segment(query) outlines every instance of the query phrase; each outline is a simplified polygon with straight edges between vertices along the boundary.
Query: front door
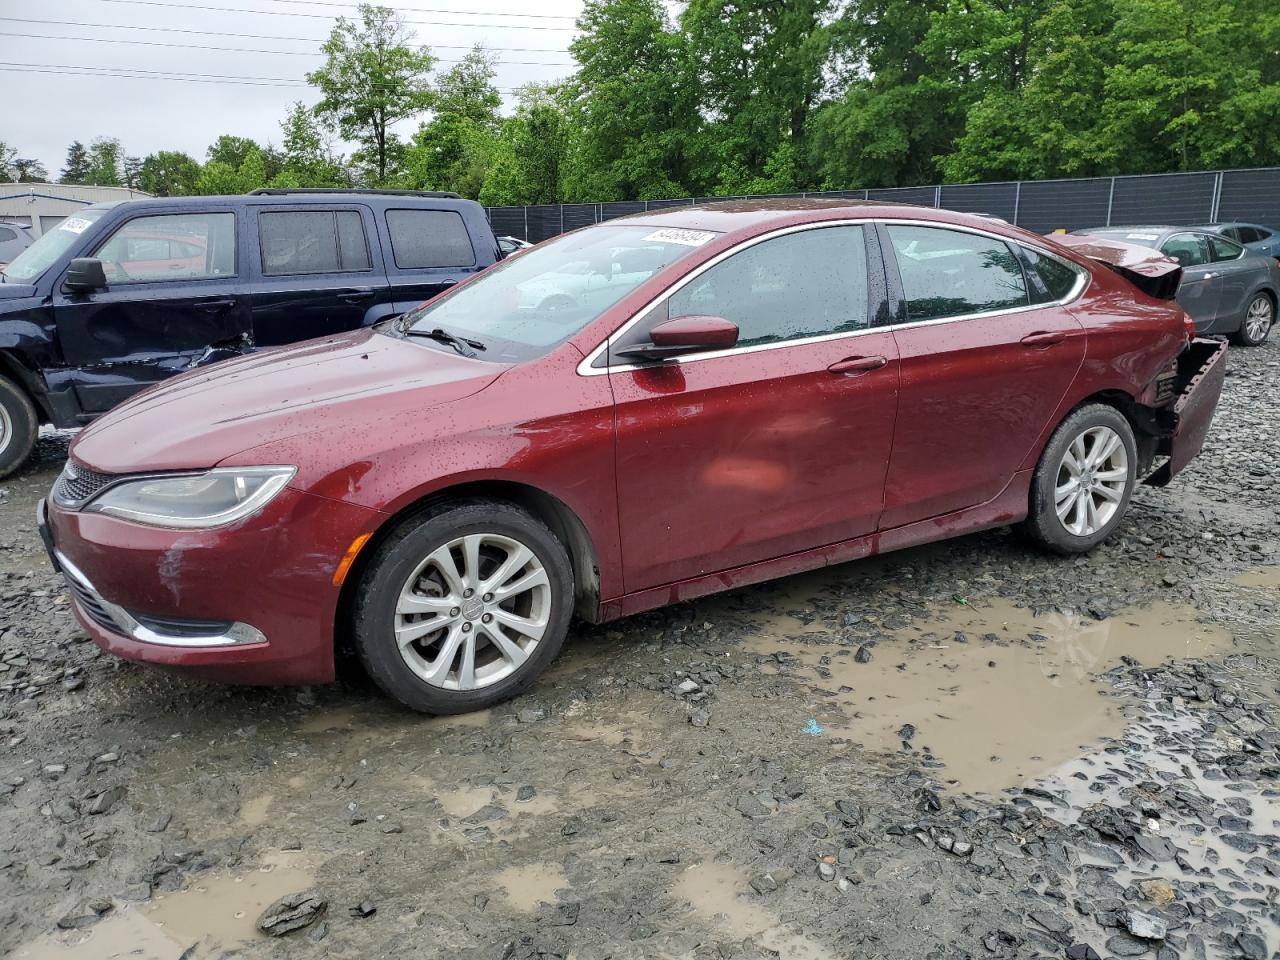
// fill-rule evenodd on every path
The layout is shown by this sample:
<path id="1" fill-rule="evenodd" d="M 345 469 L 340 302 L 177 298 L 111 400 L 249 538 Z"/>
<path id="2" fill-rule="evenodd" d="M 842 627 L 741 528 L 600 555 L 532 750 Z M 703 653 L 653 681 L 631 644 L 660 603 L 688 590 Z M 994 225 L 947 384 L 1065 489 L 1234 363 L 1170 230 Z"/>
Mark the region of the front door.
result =
<path id="1" fill-rule="evenodd" d="M 736 348 L 637 368 L 614 355 L 609 375 L 615 396 L 619 517 L 626 590 L 634 592 L 850 539 L 874 531 L 880 513 L 898 395 L 898 361 L 892 333 L 870 327 L 870 320 L 883 298 L 883 273 L 878 253 L 868 257 L 868 229 L 858 224 L 807 229 L 757 242 L 696 273 L 615 342 L 614 348 L 645 340 L 652 325 L 678 315 L 716 315 L 738 324 L 740 335 Z"/>
<path id="2" fill-rule="evenodd" d="M 348 204 L 320 207 L 312 205 L 290 207 L 286 205 L 256 208 L 255 271 L 258 275 L 252 299 L 253 342 L 260 347 L 280 345 L 361 328 L 372 311 L 390 297 L 370 210 L 362 205 Z"/>
<path id="3" fill-rule="evenodd" d="M 73 378 L 82 410 L 89 415 L 104 412 L 144 386 L 193 366 L 214 347 L 235 345 L 249 329 L 248 307 L 236 241 L 236 215 L 232 210 L 202 209 L 198 211 L 136 216 L 122 223 L 90 255 L 102 261 L 109 286 L 87 294 L 71 294 L 54 287 L 54 316 L 65 363 L 77 369 Z"/>
<path id="4" fill-rule="evenodd" d="M 881 528 L 888 529 L 988 502 L 1006 487 L 1055 413 L 1084 359 L 1085 339 L 1082 325 L 1057 301 L 1069 298 L 1077 286 L 1075 269 L 1045 257 L 1044 275 L 1029 291 L 1020 258 L 1004 239 L 930 226 L 892 225 L 883 228 L 890 259 L 891 286 L 905 301 L 905 322 L 894 328 L 901 359 L 901 398 Z M 1037 271 L 1036 262 L 1028 259 L 1026 271 Z M 892 276 L 895 259 L 900 283 Z"/>
<path id="5" fill-rule="evenodd" d="M 1183 275 L 1176 299 L 1178 303 L 1191 317 L 1198 332 L 1205 332 L 1212 326 L 1218 314 L 1222 288 L 1221 272 L 1212 263 L 1207 239 L 1204 235 L 1195 233 L 1173 234 L 1162 243 L 1160 249 L 1162 253 L 1178 261 L 1183 266 Z"/>

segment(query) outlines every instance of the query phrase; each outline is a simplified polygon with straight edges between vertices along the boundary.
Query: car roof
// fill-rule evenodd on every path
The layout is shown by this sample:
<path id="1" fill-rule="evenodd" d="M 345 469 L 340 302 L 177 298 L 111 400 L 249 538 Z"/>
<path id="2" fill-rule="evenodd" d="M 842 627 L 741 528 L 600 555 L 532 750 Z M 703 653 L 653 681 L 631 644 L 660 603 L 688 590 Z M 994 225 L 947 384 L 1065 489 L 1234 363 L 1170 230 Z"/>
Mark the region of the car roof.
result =
<path id="1" fill-rule="evenodd" d="M 227 206 L 232 205 L 250 206 L 269 205 L 273 206 L 348 203 L 358 202 L 384 207 L 399 207 L 425 205 L 433 209 L 449 209 L 458 210 L 475 207 L 475 201 L 452 197 L 421 195 L 410 193 L 383 193 L 354 190 L 329 192 L 303 192 L 165 197 L 143 197 L 94 204 L 83 209 L 106 210 L 124 205 L 160 208 L 171 207 Z"/>

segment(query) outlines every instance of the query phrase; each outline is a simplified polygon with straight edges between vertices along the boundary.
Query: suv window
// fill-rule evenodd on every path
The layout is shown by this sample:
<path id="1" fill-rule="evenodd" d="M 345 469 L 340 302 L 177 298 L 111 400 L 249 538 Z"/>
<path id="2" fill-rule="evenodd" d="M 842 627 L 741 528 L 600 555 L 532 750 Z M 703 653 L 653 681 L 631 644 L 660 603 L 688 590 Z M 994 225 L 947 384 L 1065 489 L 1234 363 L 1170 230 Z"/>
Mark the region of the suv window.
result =
<path id="1" fill-rule="evenodd" d="M 1244 247 L 1234 241 L 1218 236 L 1210 236 L 1208 239 L 1212 262 L 1219 262 L 1237 259 L 1244 253 Z"/>
<path id="2" fill-rule="evenodd" d="M 15 231 L 6 227 L 0 226 L 0 243 L 16 240 L 17 239 L 17 235 Z"/>
<path id="3" fill-rule="evenodd" d="M 471 266 L 477 261 L 463 218 L 456 211 L 395 209 L 385 212 L 396 266 L 401 269 L 414 269 Z"/>
<path id="4" fill-rule="evenodd" d="M 229 213 L 193 213 L 141 216 L 128 221 L 114 232 L 92 255 L 102 261 L 107 279 L 112 283 L 147 282 L 224 278 L 236 274 L 235 214 Z"/>
<path id="5" fill-rule="evenodd" d="M 1196 234 L 1178 234 L 1167 239 L 1160 247 L 1161 252 L 1167 256 L 1178 261 L 1184 268 L 1201 265 L 1209 262 L 1209 255 L 1208 244 L 1204 236 Z"/>
<path id="6" fill-rule="evenodd" d="M 359 211 L 352 210 L 260 211 L 258 219 L 263 274 L 269 276 L 368 271 L 371 264 L 363 220 Z"/>
<path id="7" fill-rule="evenodd" d="M 712 267 L 669 298 L 667 317 L 701 314 L 723 317 L 738 325 L 740 347 L 857 330 L 869 326 L 867 270 L 863 226 L 842 226 L 813 229 L 761 242 Z"/>
<path id="8" fill-rule="evenodd" d="M 1030 302 L 1021 265 L 1008 245 L 998 239 L 943 228 L 889 225 L 887 229 L 896 257 L 907 304 L 909 321 L 919 321 L 944 318 L 1024 306 Z"/>
<path id="9" fill-rule="evenodd" d="M 1064 300 L 1076 286 L 1081 275 L 1079 270 L 1054 257 L 1029 247 L 1021 247 L 1025 261 L 1031 304 L 1053 303 Z"/>

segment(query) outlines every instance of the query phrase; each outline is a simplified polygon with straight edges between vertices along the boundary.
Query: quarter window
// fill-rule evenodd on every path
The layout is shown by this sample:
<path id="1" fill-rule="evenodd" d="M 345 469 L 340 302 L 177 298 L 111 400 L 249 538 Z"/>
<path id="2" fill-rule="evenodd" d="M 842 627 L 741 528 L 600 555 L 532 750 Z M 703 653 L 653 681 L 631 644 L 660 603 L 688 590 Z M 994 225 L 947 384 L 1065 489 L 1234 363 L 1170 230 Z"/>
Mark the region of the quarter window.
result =
<path id="1" fill-rule="evenodd" d="M 263 274 L 269 276 L 369 271 L 371 264 L 363 220 L 359 211 L 353 210 L 264 211 L 258 216 Z"/>
<path id="2" fill-rule="evenodd" d="M 1029 247 L 1021 247 L 1027 266 L 1027 276 L 1030 298 L 1032 304 L 1053 303 L 1061 301 L 1068 297 L 1075 288 L 1080 278 L 1080 271 L 1056 258 Z"/>
<path id="3" fill-rule="evenodd" d="M 1162 253 L 1178 262 L 1184 268 L 1202 265 L 1209 262 L 1209 252 L 1207 240 L 1204 236 L 1196 234 L 1182 234 L 1172 236 L 1163 243 L 1160 249 Z"/>
<path id="4" fill-rule="evenodd" d="M 1022 267 L 1010 247 L 997 239 L 940 228 L 892 225 L 887 228 L 895 254 L 907 303 L 909 321 L 930 320 L 1025 306 L 1030 302 Z"/>
<path id="5" fill-rule="evenodd" d="M 1262 231 L 1253 227 L 1242 226 L 1227 231 L 1227 235 L 1243 243 L 1257 242 L 1266 238 L 1266 234 Z"/>
<path id="6" fill-rule="evenodd" d="M 452 210 L 387 210 L 386 215 L 394 259 L 399 269 L 418 269 L 471 266 L 475 264 L 476 258 L 466 226 L 461 216 Z"/>
<path id="7" fill-rule="evenodd" d="M 760 242 L 711 268 L 669 298 L 666 317 L 700 314 L 722 317 L 739 326 L 739 346 L 749 346 L 857 330 L 869 326 L 867 273 L 864 234 L 861 225 L 813 229 Z"/>
<path id="8" fill-rule="evenodd" d="M 235 221 L 233 213 L 188 213 L 138 217 L 126 222 L 93 255 L 103 262 L 104 272 L 110 283 L 151 282 L 222 278 L 236 274 Z"/>
<path id="9" fill-rule="evenodd" d="M 1212 262 L 1222 262 L 1236 259 L 1242 255 L 1244 248 L 1238 243 L 1219 236 L 1210 236 L 1208 240 Z"/>

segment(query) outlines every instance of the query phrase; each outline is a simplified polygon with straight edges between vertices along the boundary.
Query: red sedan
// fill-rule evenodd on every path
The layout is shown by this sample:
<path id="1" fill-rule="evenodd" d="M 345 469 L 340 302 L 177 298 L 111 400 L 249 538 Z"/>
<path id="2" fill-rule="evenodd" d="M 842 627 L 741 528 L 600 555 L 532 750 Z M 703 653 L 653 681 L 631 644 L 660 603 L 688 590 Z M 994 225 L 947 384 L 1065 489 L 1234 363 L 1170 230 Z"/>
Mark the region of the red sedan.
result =
<path id="1" fill-rule="evenodd" d="M 596 623 L 745 584 L 995 526 L 1021 522 L 1031 536 L 1059 553 L 1085 552 L 1117 529 L 1138 479 L 1163 484 L 1199 451 L 1223 382 L 1222 344 L 1193 339 L 1185 313 L 1169 300 L 1180 269 L 1154 252 L 1093 242 L 1085 255 L 1034 234 L 976 217 L 902 206 L 799 200 L 716 204 L 611 221 L 548 241 L 382 326 L 235 359 L 160 384 L 85 429 L 46 504 L 42 526 L 54 561 L 68 578 L 81 624 L 102 647 L 121 656 L 239 683 L 310 683 L 333 678 L 335 639 L 349 637 L 378 685 L 410 708 L 445 714 L 486 707 L 523 689 L 559 652 L 573 614 Z"/>

